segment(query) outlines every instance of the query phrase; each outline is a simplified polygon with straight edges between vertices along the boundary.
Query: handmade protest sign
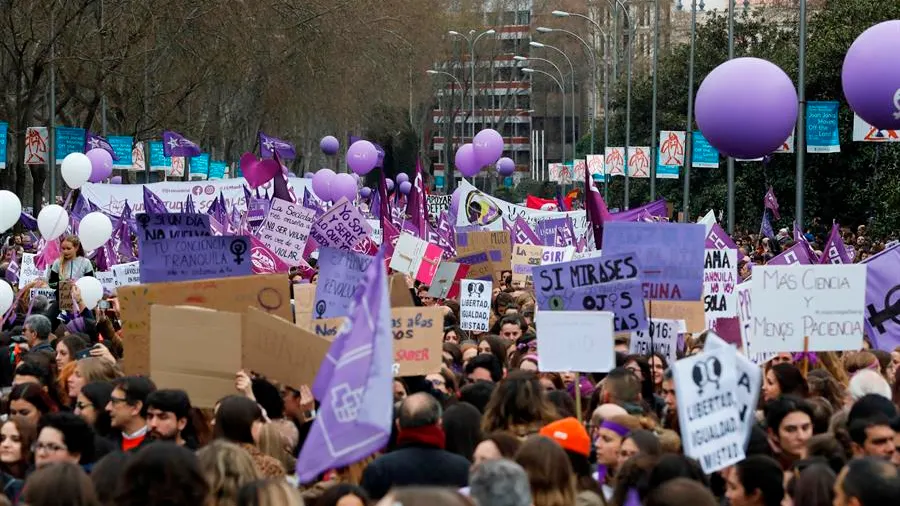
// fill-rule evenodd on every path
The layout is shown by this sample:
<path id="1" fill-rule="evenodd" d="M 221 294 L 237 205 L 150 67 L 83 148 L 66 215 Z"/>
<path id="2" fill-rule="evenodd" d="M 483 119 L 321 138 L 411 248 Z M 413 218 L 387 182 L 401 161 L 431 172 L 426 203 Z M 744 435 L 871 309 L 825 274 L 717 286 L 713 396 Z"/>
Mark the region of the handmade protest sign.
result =
<path id="1" fill-rule="evenodd" d="M 200 213 L 140 213 L 135 216 L 137 227 L 137 237 L 142 259 L 145 259 L 145 244 L 149 241 L 163 241 L 174 239 L 211 236 L 209 215 Z"/>
<path id="2" fill-rule="evenodd" d="M 434 307 L 421 307 L 399 308 L 394 307 L 391 311 L 392 330 L 394 338 L 394 376 L 407 376 L 424 375 L 440 371 L 442 363 L 442 326 L 443 316 L 440 308 Z"/>
<path id="3" fill-rule="evenodd" d="M 456 298 L 459 293 L 459 286 L 461 279 L 465 278 L 469 270 L 469 266 L 454 262 L 446 261 L 442 261 L 438 267 L 432 282 L 429 287 L 428 294 L 438 299 Z"/>
<path id="4" fill-rule="evenodd" d="M 744 459 L 744 426 L 738 413 L 736 362 L 736 350 L 727 345 L 721 348 L 710 350 L 679 360 L 674 364 L 674 378 L 684 454 L 699 461 L 705 474 L 710 474 Z"/>
<path id="5" fill-rule="evenodd" d="M 358 243 L 371 234 L 371 228 L 362 213 L 343 196 L 338 202 L 315 222 L 310 232 L 310 237 L 320 245 L 341 249 L 352 250 Z"/>
<path id="6" fill-rule="evenodd" d="M 703 301 L 674 301 L 652 300 L 645 300 L 644 304 L 649 318 L 658 319 L 669 319 L 684 322 L 679 328 L 681 332 L 700 333 L 706 329 Z"/>
<path id="7" fill-rule="evenodd" d="M 262 243 L 271 251 L 284 262 L 291 266 L 296 266 L 303 260 L 302 255 L 315 218 L 315 211 L 293 203 L 277 198 L 273 198 L 264 222 L 258 229 L 256 233 Z"/>
<path id="8" fill-rule="evenodd" d="M 346 316 L 337 318 L 317 319 L 312 321 L 310 326 L 313 333 L 317 336 L 325 338 L 331 341 L 336 337 L 341 328 L 347 320 Z"/>
<path id="9" fill-rule="evenodd" d="M 492 282 L 466 279 L 460 281 L 460 328 L 467 331 L 486 332 L 489 330 L 489 320 L 491 312 Z"/>
<path id="10" fill-rule="evenodd" d="M 313 311 L 314 319 L 348 316 L 350 305 L 357 287 L 363 278 L 374 257 L 350 251 L 324 247 L 320 249 L 318 262 L 319 274 Z"/>
<path id="11" fill-rule="evenodd" d="M 706 235 L 705 226 L 701 224 L 673 223 L 612 222 L 604 224 L 603 235 L 604 256 L 626 253 L 635 253 L 640 261 L 644 296 L 648 299 L 681 300 L 701 300 L 703 293 L 704 252 Z"/>
<path id="12" fill-rule="evenodd" d="M 116 265 L 111 268 L 115 279 L 115 283 L 116 287 L 135 285 L 140 284 L 140 262 L 137 261 Z"/>
<path id="13" fill-rule="evenodd" d="M 716 319 L 733 317 L 737 315 L 735 288 L 737 284 L 737 249 L 706 249 L 704 266 L 703 281 L 705 313 L 708 329 Z"/>
<path id="14" fill-rule="evenodd" d="M 403 232 L 400 236 L 395 246 L 394 252 L 389 267 L 394 270 L 408 275 L 426 284 L 430 284 L 434 278 L 444 252 L 439 246 L 431 244 L 408 233 Z"/>
<path id="15" fill-rule="evenodd" d="M 101 284 L 105 292 L 111 293 L 115 292 L 117 286 L 115 280 L 115 276 L 113 272 L 109 271 L 95 271 L 94 275 Z"/>
<path id="16" fill-rule="evenodd" d="M 73 311 L 72 288 L 76 284 L 72 281 L 68 280 L 62 280 L 59 282 L 58 301 L 60 311 L 65 311 L 69 312 Z"/>
<path id="17" fill-rule="evenodd" d="M 614 326 L 616 332 L 630 331 L 646 328 L 647 322 L 644 308 L 640 274 L 641 267 L 635 254 L 631 253 L 616 254 L 607 254 L 600 258 L 591 258 L 533 268 L 535 292 L 539 309 L 557 311 L 610 311 L 614 313 Z"/>
<path id="18" fill-rule="evenodd" d="M 756 422 L 755 412 L 762 385 L 762 374 L 759 366 L 740 353 L 735 353 L 737 379 L 737 387 L 735 391 L 735 397 L 737 412 L 740 420 L 743 425 L 744 445 L 749 440 L 753 427 Z M 721 338 L 714 332 L 708 332 L 706 340 L 704 350 L 715 350 L 730 346 L 725 340 Z"/>
<path id="19" fill-rule="evenodd" d="M 572 260 L 575 252 L 575 246 L 569 246 L 557 247 L 555 246 L 542 246 L 541 265 L 549 265 L 558 263 L 567 262 Z"/>
<path id="20" fill-rule="evenodd" d="M 652 353 L 658 353 L 665 357 L 668 363 L 671 364 L 677 360 L 677 348 L 679 332 L 679 322 L 675 320 L 655 319 L 650 319 L 647 330 L 632 331 L 629 347 L 629 353 L 633 354 L 648 355 Z"/>
<path id="21" fill-rule="evenodd" d="M 299 326 L 307 330 L 311 330 L 311 326 L 315 294 L 317 288 L 317 284 L 302 283 L 293 283 L 294 302 L 293 306 L 294 322 Z"/>
<path id="22" fill-rule="evenodd" d="M 433 217 L 439 216 L 442 211 L 449 210 L 451 203 L 452 195 L 434 194 L 429 194 L 427 197 L 427 202 L 429 215 Z"/>
<path id="23" fill-rule="evenodd" d="M 541 328 L 553 329 L 552 333 L 538 333 L 539 369 L 546 372 L 607 372 L 615 367 L 615 354 L 613 350 L 614 333 L 613 328 L 614 313 L 607 311 L 538 311 L 535 316 L 537 325 Z"/>
<path id="24" fill-rule="evenodd" d="M 247 216 L 247 221 L 252 230 L 255 230 L 265 221 L 270 208 L 271 202 L 282 199 L 273 198 L 272 200 L 261 198 L 251 198 L 247 205 L 248 205 Z M 310 228 L 312 224 L 310 220 Z M 308 228 L 307 230 L 307 237 L 308 235 Z"/>
<path id="25" fill-rule="evenodd" d="M 754 363 L 758 365 L 763 364 L 778 354 L 771 352 L 758 352 L 754 349 L 752 307 L 751 300 L 751 282 L 747 281 L 738 285 L 736 289 L 736 294 L 738 314 L 743 352 L 746 357 Z"/>
<path id="26" fill-rule="evenodd" d="M 46 297 L 49 301 L 53 301 L 56 295 L 56 291 L 50 288 L 32 288 L 30 291 L 30 296 L 32 299 L 37 296 L 42 296 Z"/>
<path id="27" fill-rule="evenodd" d="M 511 265 L 512 243 L 509 231 L 472 231 L 456 234 L 457 240 L 456 247 L 458 256 L 463 256 L 480 252 L 491 252 L 491 260 L 493 263 L 493 274 L 497 275 L 501 272 L 511 270 Z M 499 252 L 499 257 L 493 254 L 494 251 Z M 495 281 L 500 277 L 494 277 Z"/>
<path id="28" fill-rule="evenodd" d="M 35 262 L 35 254 L 27 253 L 23 253 L 22 256 L 19 271 L 19 286 L 22 287 L 38 279 L 44 278 L 44 272 L 36 267 Z"/>
<path id="29" fill-rule="evenodd" d="M 249 241 L 248 237 L 226 236 L 211 236 L 207 237 L 185 237 L 169 239 L 156 239 L 145 241 L 141 251 L 140 272 L 141 283 L 150 283 L 218 278 L 251 275 L 252 269 L 249 252 Z"/>
<path id="30" fill-rule="evenodd" d="M 862 347 L 866 278 L 866 265 L 823 265 L 761 266 L 755 267 L 751 287 L 753 302 L 753 351 L 796 352 L 804 351 L 804 338 L 808 338 L 808 351 L 829 351 L 858 350 Z"/>
<path id="31" fill-rule="evenodd" d="M 512 277 L 513 282 L 528 283 L 532 282 L 532 269 L 541 265 L 543 252 L 543 247 L 524 244 L 516 244 L 513 248 L 513 253 L 511 261 Z"/>
<path id="32" fill-rule="evenodd" d="M 467 274 L 467 278 L 490 281 L 493 280 L 493 265 L 490 258 L 486 252 L 481 252 L 469 255 L 456 257 L 454 261 L 458 263 L 466 265 L 469 269 Z"/>
<path id="33" fill-rule="evenodd" d="M 884 350 L 891 350 L 900 345 L 900 292 L 900 271 L 897 267 L 900 263 L 900 247 L 895 244 L 874 256 L 868 258 L 863 262 L 867 267 L 866 310 L 865 326 L 867 331 L 867 335 L 873 344 L 873 348 Z"/>

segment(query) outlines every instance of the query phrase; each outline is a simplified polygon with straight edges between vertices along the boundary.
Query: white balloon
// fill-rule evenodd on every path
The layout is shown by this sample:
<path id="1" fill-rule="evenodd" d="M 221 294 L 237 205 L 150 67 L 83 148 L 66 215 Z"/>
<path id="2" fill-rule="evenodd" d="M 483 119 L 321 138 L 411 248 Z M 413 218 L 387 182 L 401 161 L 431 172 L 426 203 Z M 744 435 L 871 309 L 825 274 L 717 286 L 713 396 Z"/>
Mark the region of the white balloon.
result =
<path id="1" fill-rule="evenodd" d="M 76 281 L 75 285 L 80 289 L 82 300 L 87 308 L 92 310 L 96 307 L 103 296 L 103 287 L 100 281 L 96 278 L 88 276 L 85 276 Z"/>
<path id="2" fill-rule="evenodd" d="M 11 228 L 20 218 L 22 211 L 21 201 L 16 194 L 6 190 L 0 190 L 0 234 Z"/>
<path id="3" fill-rule="evenodd" d="M 14 302 L 14 293 L 10 284 L 0 279 L 0 317 L 7 312 Z"/>
<path id="4" fill-rule="evenodd" d="M 69 218 L 68 212 L 62 207 L 56 204 L 42 208 L 37 218 L 38 228 L 43 238 L 49 241 L 57 238 L 65 232 L 68 226 Z"/>
<path id="5" fill-rule="evenodd" d="M 88 181 L 91 175 L 92 167 L 91 161 L 84 153 L 74 152 L 66 156 L 62 162 L 61 167 L 61 173 L 64 180 L 69 187 L 73 189 L 79 188 Z"/>
<path id="6" fill-rule="evenodd" d="M 112 225 L 110 220 L 106 215 L 101 212 L 93 212 L 88 214 L 81 220 L 78 230 L 78 236 L 85 251 L 91 251 L 103 245 L 110 239 L 112 232 Z"/>

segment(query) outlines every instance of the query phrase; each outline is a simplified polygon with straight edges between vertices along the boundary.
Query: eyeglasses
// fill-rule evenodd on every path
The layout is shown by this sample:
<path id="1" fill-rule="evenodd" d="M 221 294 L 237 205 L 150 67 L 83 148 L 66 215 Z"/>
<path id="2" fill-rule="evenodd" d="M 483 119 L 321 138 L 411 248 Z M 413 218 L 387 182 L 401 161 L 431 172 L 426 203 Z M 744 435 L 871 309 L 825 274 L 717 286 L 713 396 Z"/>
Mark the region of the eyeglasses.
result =
<path id="1" fill-rule="evenodd" d="M 128 402 L 126 398 L 121 398 L 113 397 L 111 396 L 109 400 L 110 403 L 115 405 L 116 404 Z"/>
<path id="2" fill-rule="evenodd" d="M 94 405 L 92 404 L 93 403 L 77 401 L 75 405 L 77 409 L 82 410 L 86 409 L 87 407 L 91 407 Z"/>
<path id="3" fill-rule="evenodd" d="M 67 451 L 67 447 L 65 445 L 61 445 L 54 443 L 49 443 L 37 442 L 32 445 L 32 452 L 36 453 L 40 451 L 46 451 L 50 453 L 54 453 L 62 451 Z"/>

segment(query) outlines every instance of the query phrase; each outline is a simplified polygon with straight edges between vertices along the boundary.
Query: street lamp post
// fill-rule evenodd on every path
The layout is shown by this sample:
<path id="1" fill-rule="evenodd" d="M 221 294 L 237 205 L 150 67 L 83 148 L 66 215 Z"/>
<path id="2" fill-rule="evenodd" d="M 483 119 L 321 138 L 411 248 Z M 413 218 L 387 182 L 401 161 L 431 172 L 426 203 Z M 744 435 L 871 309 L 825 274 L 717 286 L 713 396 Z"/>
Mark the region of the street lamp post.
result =
<path id="1" fill-rule="evenodd" d="M 453 126 L 455 122 L 455 114 L 452 118 L 447 114 L 447 119 L 450 124 L 449 132 L 450 138 L 445 140 L 445 148 L 446 157 L 445 163 L 446 168 L 447 186 L 448 190 L 452 191 L 455 187 L 455 177 L 453 173 L 452 166 L 450 159 L 450 154 L 452 149 L 454 130 Z M 432 76 L 442 75 L 450 78 L 456 83 L 457 87 L 460 91 L 461 106 L 464 100 L 462 85 L 456 76 L 448 72 L 428 69 L 426 73 Z M 462 144 L 464 137 L 464 123 L 460 122 L 460 139 L 459 144 Z M 446 112 L 449 113 L 452 111 L 452 98 L 451 105 Z M 449 151 L 446 147 L 451 147 Z"/>
<path id="2" fill-rule="evenodd" d="M 561 136 L 563 141 L 563 145 L 561 161 L 563 164 L 565 161 L 564 139 L 565 133 L 565 90 L 562 82 L 549 73 L 538 69 L 528 68 L 522 68 L 521 71 L 530 74 L 537 73 L 542 74 L 552 79 L 557 84 L 560 89 L 562 98 L 562 105 L 563 103 L 561 118 L 562 129 L 561 130 Z"/>
<path id="3" fill-rule="evenodd" d="M 626 119 L 625 150 L 624 157 L 625 161 L 624 198 L 624 210 L 630 209 L 629 200 L 629 183 L 630 177 L 628 167 L 630 162 L 629 157 L 631 126 L 631 105 L 633 73 L 633 43 L 636 27 L 627 7 L 621 0 L 616 0 L 616 7 L 621 6 L 629 29 L 626 60 L 627 68 L 626 101 Z"/>
<path id="4" fill-rule="evenodd" d="M 685 174 L 683 194 L 683 215 L 682 220 L 687 223 L 690 219 L 689 215 L 690 193 L 690 174 L 692 162 L 693 134 L 694 110 L 694 74 L 696 31 L 697 0 L 692 0 L 691 11 L 689 64 L 687 124 L 685 146 Z M 679 11 L 683 6 L 680 0 L 676 7 Z M 703 9 L 703 2 L 701 0 L 700 9 Z"/>
<path id="5" fill-rule="evenodd" d="M 560 82 L 564 82 L 564 74 L 560 68 L 552 61 L 546 58 L 517 56 L 512 57 L 516 61 L 540 61 L 549 64 L 556 70 L 560 77 Z M 561 136 L 562 146 L 562 153 L 563 163 L 565 162 L 564 135 L 566 129 L 565 116 L 565 94 L 562 95 L 562 116 L 561 130 L 564 134 Z"/>
<path id="6" fill-rule="evenodd" d="M 571 128 L 573 140 L 573 144 L 571 152 L 573 164 L 575 159 L 575 146 L 576 140 L 575 121 L 575 75 L 574 66 L 567 54 L 560 49 L 554 46 L 540 43 L 540 42 L 533 41 L 529 43 L 529 45 L 536 48 L 546 48 L 554 50 L 563 56 L 567 62 L 570 68 L 572 100 L 572 112 L 571 110 L 572 121 Z M 563 153 L 565 150 L 565 140 L 563 135 Z"/>
<path id="7" fill-rule="evenodd" d="M 474 140 L 475 133 L 475 97 L 476 93 L 475 80 L 475 46 L 479 39 L 486 35 L 493 35 L 497 32 L 493 29 L 489 29 L 475 36 L 476 30 L 470 30 L 468 36 L 452 30 L 447 33 L 453 36 L 457 36 L 463 38 L 469 45 L 471 80 L 471 115 L 472 119 L 471 130 L 471 135 Z"/>

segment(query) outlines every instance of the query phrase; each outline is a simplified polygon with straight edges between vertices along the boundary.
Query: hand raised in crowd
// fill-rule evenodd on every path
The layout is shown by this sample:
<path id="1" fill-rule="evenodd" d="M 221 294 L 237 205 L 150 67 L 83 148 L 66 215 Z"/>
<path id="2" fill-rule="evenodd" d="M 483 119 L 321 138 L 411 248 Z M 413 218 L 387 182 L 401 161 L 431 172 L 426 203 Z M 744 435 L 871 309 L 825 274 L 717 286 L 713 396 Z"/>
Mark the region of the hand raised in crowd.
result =
<path id="1" fill-rule="evenodd" d="M 245 371 L 241 370 L 236 373 L 235 380 L 235 386 L 236 390 L 247 398 L 255 401 L 255 397 L 252 388 L 252 381 L 250 375 Z"/>
<path id="2" fill-rule="evenodd" d="M 98 343 L 91 348 L 90 353 L 91 357 L 96 357 L 108 362 L 113 365 L 118 364 L 115 358 L 107 347 L 102 344 Z"/>

